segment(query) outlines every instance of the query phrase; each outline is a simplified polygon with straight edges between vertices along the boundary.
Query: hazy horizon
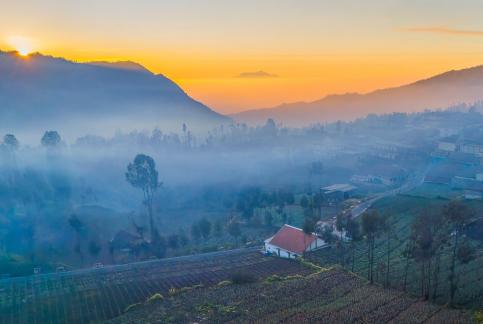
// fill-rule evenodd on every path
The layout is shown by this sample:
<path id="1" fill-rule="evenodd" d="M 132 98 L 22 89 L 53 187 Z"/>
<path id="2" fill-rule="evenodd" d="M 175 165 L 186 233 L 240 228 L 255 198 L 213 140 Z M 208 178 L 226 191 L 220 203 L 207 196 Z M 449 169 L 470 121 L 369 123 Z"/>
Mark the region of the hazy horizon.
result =
<path id="1" fill-rule="evenodd" d="M 225 114 L 256 108 L 272 107 L 285 102 L 312 101 L 333 93 L 362 92 L 404 84 L 453 69 L 459 69 L 480 64 L 483 52 L 482 13 L 479 2 L 472 0 L 457 3 L 449 1 L 434 1 L 416 2 L 379 0 L 366 3 L 345 0 L 337 3 L 326 3 L 312 0 L 301 3 L 286 0 L 257 2 L 253 0 L 240 3 L 212 0 L 201 3 L 190 0 L 171 2 L 142 1 L 142 5 L 107 1 L 91 3 L 89 7 L 79 3 L 63 3 L 51 0 L 5 4 L 5 14 L 0 21 L 0 48 L 11 49 L 21 47 L 51 55 L 69 58 L 79 62 L 130 60 L 140 63 L 155 73 L 162 73 L 177 83 L 194 98 Z"/>

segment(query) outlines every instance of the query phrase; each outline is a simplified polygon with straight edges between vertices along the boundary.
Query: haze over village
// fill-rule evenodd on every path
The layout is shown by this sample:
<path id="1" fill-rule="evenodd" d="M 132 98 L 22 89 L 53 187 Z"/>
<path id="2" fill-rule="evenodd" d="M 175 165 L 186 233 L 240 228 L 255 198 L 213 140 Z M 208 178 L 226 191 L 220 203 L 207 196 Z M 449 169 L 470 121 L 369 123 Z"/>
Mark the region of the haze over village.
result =
<path id="1" fill-rule="evenodd" d="M 393 1 L 323 3 L 316 1 L 225 2 L 215 0 L 120 4 L 107 0 L 90 4 L 52 1 L 4 4 L 10 15 L 0 14 L 0 320 L 4 323 L 253 323 L 480 323 L 483 319 L 483 80 L 481 6 L 477 1 L 420 3 Z"/>

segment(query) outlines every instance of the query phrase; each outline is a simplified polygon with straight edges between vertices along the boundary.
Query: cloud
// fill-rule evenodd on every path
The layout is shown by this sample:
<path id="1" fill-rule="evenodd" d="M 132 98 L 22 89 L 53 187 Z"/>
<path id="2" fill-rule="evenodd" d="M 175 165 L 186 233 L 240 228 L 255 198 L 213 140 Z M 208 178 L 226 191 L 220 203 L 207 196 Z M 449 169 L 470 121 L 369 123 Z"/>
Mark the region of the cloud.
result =
<path id="1" fill-rule="evenodd" d="M 441 26 L 439 27 L 435 26 L 429 27 L 422 27 L 408 28 L 403 30 L 409 32 L 422 33 L 445 34 L 459 36 L 457 35 L 464 36 L 478 36 L 483 37 L 483 30 L 468 30 L 458 29 Z"/>
<path id="2" fill-rule="evenodd" d="M 238 78 L 275 78 L 279 76 L 274 74 L 273 74 L 260 70 L 261 71 L 249 72 L 243 72 L 236 76 Z"/>

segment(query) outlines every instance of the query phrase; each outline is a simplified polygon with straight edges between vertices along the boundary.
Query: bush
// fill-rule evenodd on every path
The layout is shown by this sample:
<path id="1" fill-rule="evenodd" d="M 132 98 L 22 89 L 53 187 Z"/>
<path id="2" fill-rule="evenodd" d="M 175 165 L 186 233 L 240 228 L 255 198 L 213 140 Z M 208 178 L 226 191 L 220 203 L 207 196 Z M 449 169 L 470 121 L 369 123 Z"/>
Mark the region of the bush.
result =
<path id="1" fill-rule="evenodd" d="M 257 281 L 257 278 L 253 275 L 249 273 L 241 272 L 237 272 L 231 275 L 231 282 L 234 284 L 241 284 L 252 283 Z"/>

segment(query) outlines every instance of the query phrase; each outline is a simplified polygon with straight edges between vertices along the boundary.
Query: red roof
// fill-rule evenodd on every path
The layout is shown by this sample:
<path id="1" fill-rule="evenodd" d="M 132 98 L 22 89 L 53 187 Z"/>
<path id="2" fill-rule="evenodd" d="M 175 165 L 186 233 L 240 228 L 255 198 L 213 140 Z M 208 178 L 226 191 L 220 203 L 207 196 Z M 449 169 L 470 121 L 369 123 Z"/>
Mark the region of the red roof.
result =
<path id="1" fill-rule="evenodd" d="M 313 242 L 318 238 L 312 234 L 305 234 L 301 229 L 288 225 L 284 225 L 270 240 L 268 243 L 284 249 L 291 252 L 302 254 L 310 245 Z"/>

